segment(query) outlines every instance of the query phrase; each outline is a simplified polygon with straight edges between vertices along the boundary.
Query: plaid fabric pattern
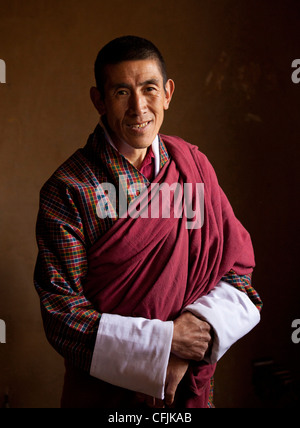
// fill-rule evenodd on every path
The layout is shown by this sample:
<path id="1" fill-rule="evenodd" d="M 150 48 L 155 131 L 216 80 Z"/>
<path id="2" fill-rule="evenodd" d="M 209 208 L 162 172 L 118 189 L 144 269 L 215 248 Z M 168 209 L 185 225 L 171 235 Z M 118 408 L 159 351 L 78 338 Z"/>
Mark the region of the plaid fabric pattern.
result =
<path id="1" fill-rule="evenodd" d="M 209 396 L 208 401 L 207 408 L 215 408 L 214 401 L 214 378 L 213 376 L 210 380 L 210 385 Z"/>
<path id="2" fill-rule="evenodd" d="M 241 275 L 243 276 L 238 275 L 232 270 L 222 278 L 222 280 L 230 284 L 241 291 L 247 294 L 248 296 L 257 308 L 260 312 L 261 311 L 263 304 L 261 299 L 259 295 L 256 290 L 252 287 L 252 273 L 251 273 L 247 275 Z"/>
<path id="3" fill-rule="evenodd" d="M 39 252 L 35 272 L 35 286 L 40 298 L 45 331 L 50 344 L 72 365 L 88 372 L 90 368 L 97 331 L 101 316 L 84 296 L 82 285 L 88 269 L 87 251 L 114 223 L 118 217 L 116 210 L 118 202 L 114 205 L 103 188 L 103 183 L 112 183 L 118 189 L 120 175 L 126 176 L 126 182 L 121 181 L 124 191 L 134 184 L 147 186 L 151 183 L 144 176 L 107 142 L 102 128 L 98 126 L 85 147 L 79 150 L 64 163 L 43 186 L 40 196 L 40 205 L 36 230 Z M 251 286 L 251 277 L 241 277 L 230 271 L 223 279 L 247 294 L 257 305 L 261 304 L 257 294 Z M 160 138 L 160 168 L 168 162 L 169 158 L 165 145 Z M 105 204 L 107 212 L 106 218 L 98 218 L 97 207 L 100 201 Z M 209 407 L 213 407 L 212 401 L 213 393 L 213 381 L 212 379 Z M 128 192 L 128 204 L 137 195 Z"/>

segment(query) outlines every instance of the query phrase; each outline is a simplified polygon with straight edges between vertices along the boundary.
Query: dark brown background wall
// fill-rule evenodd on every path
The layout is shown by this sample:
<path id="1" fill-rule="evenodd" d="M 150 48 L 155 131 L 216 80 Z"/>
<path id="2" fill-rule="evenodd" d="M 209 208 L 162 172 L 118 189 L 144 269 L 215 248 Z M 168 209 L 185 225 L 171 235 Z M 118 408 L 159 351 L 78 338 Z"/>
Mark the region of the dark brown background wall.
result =
<path id="1" fill-rule="evenodd" d="M 300 6 L 297 0 L 154 0 L 150 2 L 114 0 L 107 1 L 51 0 L 0 0 L 0 58 L 6 61 L 8 82 L 0 86 L 0 319 L 5 320 L 7 328 L 7 344 L 0 344 L 0 404 L 8 388 L 11 407 L 58 407 L 63 373 L 63 361 L 47 343 L 42 329 L 38 299 L 33 288 L 32 277 L 37 250 L 34 233 L 39 191 L 43 183 L 60 163 L 85 143 L 87 136 L 95 127 L 98 117 L 89 99 L 89 89 L 93 84 L 93 63 L 99 49 L 112 38 L 127 34 L 134 34 L 148 38 L 158 45 L 166 58 L 170 76 L 176 81 L 176 92 L 162 132 L 178 135 L 199 146 L 212 163 L 237 215 L 251 233 L 256 252 L 257 266 L 254 277 L 254 283 L 265 303 L 261 325 L 232 348 L 219 364 L 216 377 L 216 404 L 220 407 L 257 407 L 271 405 L 255 394 L 252 381 L 252 360 L 268 357 L 288 370 L 295 381 L 299 381 L 299 366 L 300 346 L 291 342 L 291 322 L 300 317 L 298 197 L 299 179 L 299 136 L 300 86 L 291 82 L 291 62 L 300 56 L 299 30 Z M 284 405 L 284 400 L 273 401 L 273 406 Z"/>

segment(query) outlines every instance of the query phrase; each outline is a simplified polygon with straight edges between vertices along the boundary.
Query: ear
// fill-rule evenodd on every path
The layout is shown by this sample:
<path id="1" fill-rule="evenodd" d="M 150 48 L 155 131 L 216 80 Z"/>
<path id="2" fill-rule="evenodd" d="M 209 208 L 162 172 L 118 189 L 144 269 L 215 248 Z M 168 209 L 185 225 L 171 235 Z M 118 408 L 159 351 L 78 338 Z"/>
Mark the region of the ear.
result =
<path id="1" fill-rule="evenodd" d="M 95 87 L 92 87 L 90 90 L 90 97 L 97 111 L 99 112 L 100 116 L 104 115 L 106 112 L 105 104 L 103 100 L 99 90 Z"/>
<path id="2" fill-rule="evenodd" d="M 175 84 L 173 80 L 169 79 L 166 84 L 165 89 L 165 94 L 164 109 L 167 110 L 168 110 L 171 100 L 175 90 Z"/>

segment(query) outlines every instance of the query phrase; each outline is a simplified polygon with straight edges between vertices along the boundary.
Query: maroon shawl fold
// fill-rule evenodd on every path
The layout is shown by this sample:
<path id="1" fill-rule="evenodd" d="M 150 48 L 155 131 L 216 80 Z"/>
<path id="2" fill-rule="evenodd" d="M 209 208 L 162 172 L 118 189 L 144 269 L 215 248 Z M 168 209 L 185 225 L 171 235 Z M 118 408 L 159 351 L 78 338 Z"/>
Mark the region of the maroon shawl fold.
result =
<path id="1" fill-rule="evenodd" d="M 172 194 L 170 218 L 134 218 L 130 217 L 118 219 L 108 232 L 103 235 L 90 250 L 88 257 L 89 268 L 87 277 L 83 285 L 85 294 L 99 312 L 151 319 L 173 320 L 180 315 L 182 309 L 213 289 L 223 276 L 232 269 L 239 275 L 250 273 L 254 266 L 254 256 L 250 236 L 235 216 L 228 200 L 219 186 L 213 169 L 207 159 L 197 148 L 176 137 L 161 136 L 171 158 L 162 169 L 153 183 L 178 183 L 183 187 L 184 183 L 204 183 L 204 222 L 201 228 L 187 229 L 187 219 L 184 212 L 181 218 L 174 218 L 176 198 Z M 185 397 L 181 402 L 184 407 L 206 407 L 209 388 L 209 380 L 214 372 L 215 366 L 193 363 L 182 384 L 187 386 Z M 153 192 L 147 191 L 140 200 L 140 207 L 150 207 L 154 200 Z M 197 194 L 193 191 L 193 203 L 195 205 Z"/>

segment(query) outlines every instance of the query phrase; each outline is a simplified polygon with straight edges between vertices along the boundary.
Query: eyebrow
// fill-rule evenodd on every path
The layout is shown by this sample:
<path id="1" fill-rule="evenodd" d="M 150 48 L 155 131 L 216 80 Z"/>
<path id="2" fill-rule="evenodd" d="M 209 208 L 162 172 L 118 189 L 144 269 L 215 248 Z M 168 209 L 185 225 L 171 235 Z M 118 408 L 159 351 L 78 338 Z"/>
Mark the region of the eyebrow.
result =
<path id="1" fill-rule="evenodd" d="M 149 85 L 154 85 L 159 86 L 160 81 L 158 79 L 152 78 L 154 79 L 149 79 L 145 81 L 138 84 L 139 87 Z M 112 89 L 115 90 L 122 88 L 132 89 L 131 88 L 133 87 L 129 84 L 124 82 L 123 82 L 112 85 Z"/>

